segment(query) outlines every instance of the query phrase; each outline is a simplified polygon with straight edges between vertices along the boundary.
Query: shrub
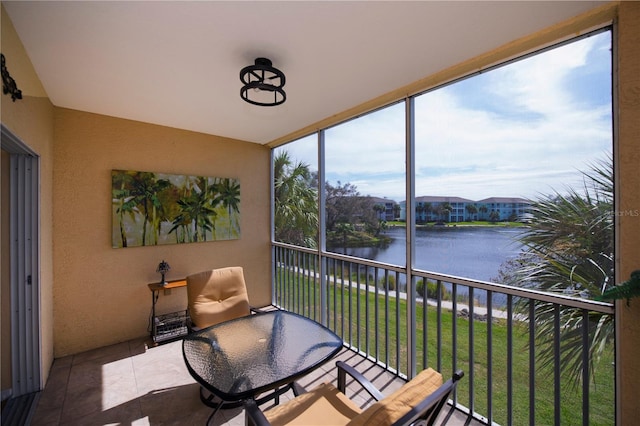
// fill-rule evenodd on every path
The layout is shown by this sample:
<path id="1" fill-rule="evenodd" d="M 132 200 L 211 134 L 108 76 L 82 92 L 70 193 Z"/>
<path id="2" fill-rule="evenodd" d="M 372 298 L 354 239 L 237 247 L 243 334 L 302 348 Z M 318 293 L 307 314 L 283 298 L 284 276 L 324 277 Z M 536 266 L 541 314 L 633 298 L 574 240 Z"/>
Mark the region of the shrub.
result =
<path id="1" fill-rule="evenodd" d="M 438 287 L 437 283 L 426 279 L 426 298 L 437 299 L 438 297 Z M 416 290 L 419 295 L 424 298 L 425 296 L 425 280 L 418 281 L 416 286 Z M 440 287 L 440 297 L 443 301 L 448 299 L 448 293 L 444 285 Z"/>
<path id="2" fill-rule="evenodd" d="M 380 278 L 379 281 L 379 287 L 383 289 L 385 289 L 385 283 L 386 285 L 386 289 L 390 291 L 395 291 L 397 287 L 396 284 L 395 276 L 393 275 L 389 275 L 386 280 L 386 284 L 385 281 L 385 277 Z"/>

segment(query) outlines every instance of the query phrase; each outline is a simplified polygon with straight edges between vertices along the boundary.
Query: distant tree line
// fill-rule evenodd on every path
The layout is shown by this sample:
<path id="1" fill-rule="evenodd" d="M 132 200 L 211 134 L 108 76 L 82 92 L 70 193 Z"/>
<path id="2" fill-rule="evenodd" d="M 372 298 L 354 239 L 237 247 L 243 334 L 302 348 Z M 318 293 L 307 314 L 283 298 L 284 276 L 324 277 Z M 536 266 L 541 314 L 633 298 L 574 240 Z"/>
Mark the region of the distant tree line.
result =
<path id="1" fill-rule="evenodd" d="M 318 239 L 318 174 L 310 171 L 308 163 L 294 162 L 286 151 L 282 151 L 274 159 L 274 210 L 275 239 L 279 241 L 306 247 L 316 247 Z M 351 245 L 355 239 L 361 243 L 374 241 L 386 227 L 386 221 L 380 218 L 380 206 L 372 197 L 360 195 L 355 185 L 338 181 L 335 185 L 328 182 L 325 185 L 326 200 L 325 204 L 327 241 L 328 246 L 342 245 Z"/>

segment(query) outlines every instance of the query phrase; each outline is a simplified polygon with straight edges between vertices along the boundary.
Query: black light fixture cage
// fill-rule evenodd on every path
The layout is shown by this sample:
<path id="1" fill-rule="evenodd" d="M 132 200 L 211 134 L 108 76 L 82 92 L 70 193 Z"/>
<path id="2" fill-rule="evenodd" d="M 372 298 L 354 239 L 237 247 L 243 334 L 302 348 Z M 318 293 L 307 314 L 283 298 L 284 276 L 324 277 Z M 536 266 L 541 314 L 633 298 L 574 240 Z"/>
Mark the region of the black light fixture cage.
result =
<path id="1" fill-rule="evenodd" d="M 271 60 L 264 58 L 256 58 L 254 64 L 243 68 L 240 72 L 240 79 L 244 85 L 239 92 L 242 99 L 251 104 L 261 106 L 276 106 L 285 102 L 286 98 L 286 94 L 283 88 L 285 84 L 285 76 L 283 72 L 272 66 Z"/>

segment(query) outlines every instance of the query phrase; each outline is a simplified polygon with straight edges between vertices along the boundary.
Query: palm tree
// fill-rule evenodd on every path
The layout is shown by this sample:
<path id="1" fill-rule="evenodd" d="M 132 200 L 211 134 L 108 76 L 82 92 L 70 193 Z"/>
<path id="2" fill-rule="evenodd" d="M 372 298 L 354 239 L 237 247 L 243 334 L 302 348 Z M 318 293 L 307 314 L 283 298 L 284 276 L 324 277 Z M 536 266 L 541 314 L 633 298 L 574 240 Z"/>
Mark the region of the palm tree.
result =
<path id="1" fill-rule="evenodd" d="M 117 206 L 115 211 L 118 215 L 119 228 L 122 247 L 126 247 L 128 246 L 126 234 L 124 227 L 124 216 L 126 215 L 130 216 L 131 220 L 135 222 L 135 215 L 140 213 L 137 207 L 136 197 L 132 195 L 129 187 L 132 181 L 131 175 L 127 173 L 119 173 L 112 173 L 112 200 L 113 204 Z"/>
<path id="2" fill-rule="evenodd" d="M 274 217 L 275 237 L 277 241 L 309 247 L 317 247 L 318 205 L 317 187 L 313 185 L 313 177 L 307 164 L 300 162 L 294 164 L 286 151 L 283 151 L 274 158 Z"/>
<path id="3" fill-rule="evenodd" d="M 478 211 L 481 213 L 481 217 L 483 217 L 483 219 L 488 211 L 488 208 L 484 204 L 479 207 L 478 206 Z"/>
<path id="4" fill-rule="evenodd" d="M 477 207 L 473 204 L 466 204 L 465 207 L 466 210 L 469 215 L 470 215 L 469 220 L 474 220 L 473 215 L 475 215 L 478 211 Z"/>
<path id="5" fill-rule="evenodd" d="M 155 237 L 155 241 L 151 241 L 152 244 L 157 244 L 157 233 L 159 222 L 157 219 L 158 209 L 162 207 L 158 193 L 172 185 L 169 181 L 164 179 L 157 179 L 156 173 L 146 172 L 135 172 L 132 176 L 130 195 L 134 197 L 139 207 L 142 207 L 143 222 L 142 229 L 142 245 L 147 245 L 147 231 L 148 223 L 151 222 L 153 227 Z"/>
<path id="6" fill-rule="evenodd" d="M 232 216 L 232 212 L 239 213 L 240 193 L 240 185 L 236 180 L 225 178 L 218 185 L 219 199 L 223 206 L 228 212 L 229 230 L 228 228 L 229 236 L 231 238 L 232 224 L 232 219 L 236 216 Z"/>
<path id="7" fill-rule="evenodd" d="M 425 208 L 423 204 L 418 202 L 415 208 L 416 214 L 416 221 L 418 222 L 422 222 L 426 221 L 422 218 L 423 213 L 425 212 Z"/>
<path id="8" fill-rule="evenodd" d="M 446 202 L 442 203 L 439 203 L 434 209 L 433 207 L 434 214 L 435 212 L 438 217 L 438 219 L 448 222 L 449 220 L 449 213 L 450 213 L 452 209 L 450 203 Z"/>
<path id="9" fill-rule="evenodd" d="M 188 239 L 193 242 L 200 241 L 200 230 L 202 233 L 202 240 L 206 240 L 206 232 L 212 230 L 213 223 L 211 217 L 216 215 L 215 209 L 211 206 L 209 197 L 207 191 L 199 190 L 191 190 L 181 199 L 177 202 L 180 208 L 180 213 L 173 219 L 173 226 L 168 233 L 177 232 L 178 229 L 186 229 L 188 234 L 191 229 L 194 231 L 193 237 Z"/>
<path id="10" fill-rule="evenodd" d="M 336 224 L 335 229 L 336 234 L 342 235 L 342 243 L 344 254 L 347 254 L 347 246 L 348 236 L 356 230 L 353 224 L 346 222 L 340 222 Z"/>
<path id="11" fill-rule="evenodd" d="M 427 202 L 422 206 L 424 206 L 425 218 L 425 222 L 428 222 L 431 218 L 431 213 L 433 213 L 434 209 L 432 204 L 431 202 Z"/>
<path id="12" fill-rule="evenodd" d="M 441 208 L 441 210 L 446 219 L 444 220 L 447 222 L 451 221 L 450 220 L 450 214 L 453 209 L 452 208 L 449 202 L 445 202 L 440 206 Z"/>
<path id="13" fill-rule="evenodd" d="M 394 203 L 393 207 L 394 215 L 394 220 L 398 219 L 400 215 L 401 209 L 400 205 Z"/>
<path id="14" fill-rule="evenodd" d="M 526 249 L 515 272 L 518 281 L 531 288 L 593 299 L 600 297 L 613 283 L 614 262 L 613 254 L 613 181 L 612 162 L 610 158 L 591 166 L 591 173 L 583 173 L 585 185 L 582 192 L 571 189 L 565 194 L 557 193 L 532 202 L 532 219 L 528 229 L 520 239 Z M 593 378 L 593 369 L 614 338 L 613 316 L 590 312 L 588 316 L 588 324 L 584 323 L 583 311 L 579 309 L 566 307 L 561 312 L 563 324 L 560 337 L 562 357 L 562 370 L 576 385 L 580 381 L 583 368 L 588 368 Z M 541 349 L 540 360 L 543 367 L 551 365 L 554 359 L 554 308 L 550 303 L 534 303 L 534 316 L 529 319 L 535 322 L 537 343 Z M 582 366 L 582 329 L 588 325 L 589 335 L 589 366 Z M 519 302 L 518 309 L 528 317 L 531 300 L 524 299 Z"/>
<path id="15" fill-rule="evenodd" d="M 156 181 L 155 186 L 151 188 L 154 192 L 151 198 L 152 208 L 152 213 L 150 219 L 151 226 L 153 231 L 153 244 L 157 245 L 160 233 L 162 222 L 169 219 L 168 216 L 168 211 L 166 211 L 167 203 L 162 201 L 168 190 L 173 186 L 169 180 L 161 179 Z"/>
<path id="16" fill-rule="evenodd" d="M 383 220 L 385 217 L 384 213 L 386 210 L 385 206 L 381 204 L 374 204 L 372 208 L 376 213 L 376 218 L 380 220 Z"/>
<path id="17" fill-rule="evenodd" d="M 210 178 L 199 176 L 195 178 L 194 186 L 190 186 L 190 191 L 194 191 L 197 195 L 197 208 L 200 215 L 196 219 L 196 227 L 200 226 L 202 241 L 207 241 L 207 231 L 212 232 L 212 237 L 215 241 L 215 224 L 218 214 L 216 207 L 220 202 L 219 189 L 219 185 L 215 183 L 218 178 L 214 178 L 214 183 L 210 185 Z M 197 242 L 198 235 L 195 236 Z"/>
<path id="18" fill-rule="evenodd" d="M 135 211 L 143 216 L 141 244 L 147 246 L 147 232 L 148 224 L 151 223 L 154 232 L 152 241 L 149 241 L 150 244 L 157 244 L 158 238 L 158 229 L 160 222 L 159 218 L 164 216 L 161 211 L 162 207 L 159 197 L 160 193 L 172 185 L 167 179 L 158 179 L 155 173 L 145 172 L 124 172 L 122 178 L 122 185 L 125 184 L 124 180 L 126 179 L 126 189 L 121 185 L 121 189 L 128 191 L 128 203 L 135 204 L 136 208 L 124 205 L 121 207 L 129 209 L 129 212 Z M 121 192 L 118 196 L 124 196 Z"/>

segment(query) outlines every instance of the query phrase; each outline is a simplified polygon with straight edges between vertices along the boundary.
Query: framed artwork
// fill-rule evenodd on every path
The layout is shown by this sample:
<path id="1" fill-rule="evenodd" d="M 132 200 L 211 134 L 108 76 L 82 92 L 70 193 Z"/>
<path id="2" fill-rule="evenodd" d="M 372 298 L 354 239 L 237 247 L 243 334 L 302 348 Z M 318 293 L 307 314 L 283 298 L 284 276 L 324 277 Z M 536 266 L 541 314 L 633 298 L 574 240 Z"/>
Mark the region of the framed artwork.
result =
<path id="1" fill-rule="evenodd" d="M 112 170 L 112 248 L 190 243 L 208 241 L 240 239 L 240 184 L 237 179 L 227 178 L 178 175 L 136 171 Z"/>

